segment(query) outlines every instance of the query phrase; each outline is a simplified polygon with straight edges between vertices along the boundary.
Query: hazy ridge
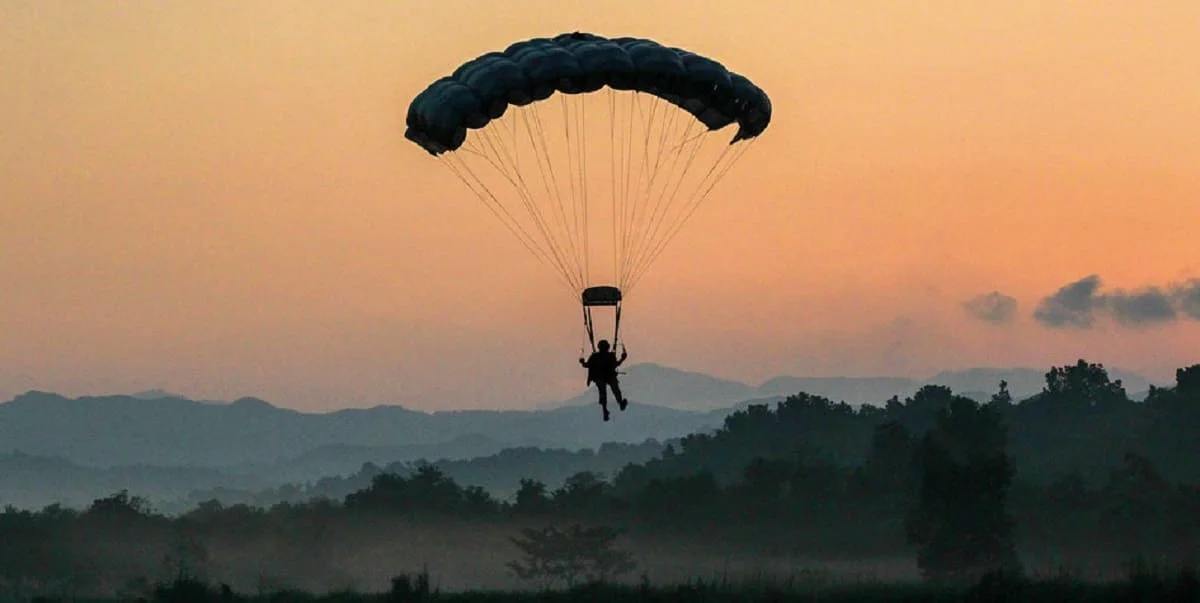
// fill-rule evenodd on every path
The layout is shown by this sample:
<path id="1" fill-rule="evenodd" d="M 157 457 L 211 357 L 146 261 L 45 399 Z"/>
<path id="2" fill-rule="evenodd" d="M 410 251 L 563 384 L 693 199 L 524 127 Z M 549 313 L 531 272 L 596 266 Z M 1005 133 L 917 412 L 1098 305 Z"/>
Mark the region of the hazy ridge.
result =
<path id="1" fill-rule="evenodd" d="M 636 405 L 607 423 L 600 422 L 593 389 L 549 408 L 532 410 L 423 412 L 390 405 L 325 413 L 300 412 L 249 397 L 230 402 L 194 400 L 159 390 L 122 395 L 71 398 L 32 390 L 0 406 L 0 503 L 34 507 L 56 501 L 76 506 L 123 488 L 157 499 L 180 499 L 193 490 L 256 490 L 355 473 L 367 462 L 379 465 L 420 459 L 458 461 L 493 456 L 507 449 L 552 449 L 575 451 L 600 448 L 601 444 L 659 442 L 717 428 L 731 411 L 751 403 L 770 403 L 801 391 L 856 405 L 867 403 L 881 405 L 893 395 L 906 398 L 928 383 L 945 385 L 969 397 L 985 398 L 1003 378 L 1017 399 L 1040 392 L 1045 372 L 1032 369 L 975 369 L 942 373 L 924 381 L 890 377 L 809 378 L 780 376 L 756 386 L 653 364 L 632 365 L 622 381 Z M 1150 385 L 1139 375 L 1113 370 L 1136 400 Z"/>

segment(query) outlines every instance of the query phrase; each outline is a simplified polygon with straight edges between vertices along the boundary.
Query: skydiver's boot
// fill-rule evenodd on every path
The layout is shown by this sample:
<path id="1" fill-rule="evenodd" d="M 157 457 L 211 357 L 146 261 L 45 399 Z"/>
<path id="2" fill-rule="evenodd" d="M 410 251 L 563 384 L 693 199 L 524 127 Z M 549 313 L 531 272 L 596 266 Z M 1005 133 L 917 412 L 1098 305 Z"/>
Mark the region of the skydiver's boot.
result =
<path id="1" fill-rule="evenodd" d="M 603 408 L 602 406 L 603 412 L 603 420 L 606 422 L 610 420 L 610 415 L 609 411 L 605 405 Z"/>

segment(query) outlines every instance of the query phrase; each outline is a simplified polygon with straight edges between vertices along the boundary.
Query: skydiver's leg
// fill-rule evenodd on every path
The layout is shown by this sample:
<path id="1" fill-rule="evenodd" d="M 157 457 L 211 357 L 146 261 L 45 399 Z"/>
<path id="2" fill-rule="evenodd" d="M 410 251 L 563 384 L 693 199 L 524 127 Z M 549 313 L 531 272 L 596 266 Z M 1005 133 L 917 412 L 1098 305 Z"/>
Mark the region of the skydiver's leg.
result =
<path id="1" fill-rule="evenodd" d="M 599 393 L 599 404 L 601 405 L 603 412 L 603 420 L 608 421 L 610 417 L 609 411 L 607 407 L 607 383 L 603 380 L 596 381 Z"/>
<path id="2" fill-rule="evenodd" d="M 610 381 L 610 385 L 617 400 L 620 410 L 624 411 L 627 405 L 627 400 L 623 396 L 621 392 L 618 379 L 615 378 Z"/>

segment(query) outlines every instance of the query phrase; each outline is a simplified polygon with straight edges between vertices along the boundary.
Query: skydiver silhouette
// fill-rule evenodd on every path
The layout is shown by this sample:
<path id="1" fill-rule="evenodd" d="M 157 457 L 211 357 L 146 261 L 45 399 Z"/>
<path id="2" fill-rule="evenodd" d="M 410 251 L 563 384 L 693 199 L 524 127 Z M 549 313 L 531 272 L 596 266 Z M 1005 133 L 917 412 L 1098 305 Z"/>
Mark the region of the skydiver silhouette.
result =
<path id="1" fill-rule="evenodd" d="M 587 369 L 587 384 L 596 383 L 599 393 L 599 403 L 603 410 L 603 421 L 610 421 L 610 416 L 607 404 L 607 393 L 606 388 L 611 388 L 618 402 L 620 410 L 624 411 L 628 402 L 622 395 L 620 390 L 617 369 L 627 359 L 627 352 L 622 344 L 622 353 L 619 358 L 609 349 L 611 344 L 606 340 L 602 340 L 597 343 L 598 351 L 592 353 L 588 359 L 579 358 L 580 364 Z"/>

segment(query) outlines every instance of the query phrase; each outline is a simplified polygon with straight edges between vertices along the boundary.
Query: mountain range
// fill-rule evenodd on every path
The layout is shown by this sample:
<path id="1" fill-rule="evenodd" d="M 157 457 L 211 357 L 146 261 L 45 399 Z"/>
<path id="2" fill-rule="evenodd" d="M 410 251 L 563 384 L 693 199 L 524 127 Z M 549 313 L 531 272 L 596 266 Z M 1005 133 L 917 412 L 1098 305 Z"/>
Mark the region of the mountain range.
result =
<path id="1" fill-rule="evenodd" d="M 801 391 L 856 405 L 867 403 L 881 405 L 894 394 L 905 399 L 927 383 L 940 384 L 977 399 L 986 399 L 1003 378 L 1017 400 L 1040 391 L 1045 372 L 1031 369 L 978 369 L 943 373 L 926 380 L 886 377 L 803 378 L 778 376 L 757 386 L 654 364 L 631 365 L 621 383 L 633 402 L 626 412 L 615 412 L 611 422 L 601 422 L 593 389 L 555 405 L 532 410 L 471 410 L 423 412 L 396 405 L 322 413 L 300 412 L 247 396 L 232 402 L 191 400 L 159 389 L 129 395 L 70 397 L 32 390 L 0 405 L 0 454 L 13 453 L 0 458 L 0 502 L 17 500 L 34 489 L 47 496 L 80 497 L 105 495 L 121 483 L 176 493 L 189 487 L 244 487 L 304 483 L 328 476 L 350 474 L 368 462 L 384 465 L 396 461 L 476 458 L 516 447 L 574 450 L 594 449 L 607 442 L 640 443 L 650 439 L 661 441 L 718 428 L 729 413 L 752 403 L 773 403 Z M 1128 392 L 1142 392 L 1150 386 L 1146 378 L 1114 369 L 1110 374 L 1123 380 Z"/>
<path id="2" fill-rule="evenodd" d="M 801 392 L 822 396 L 854 406 L 865 404 L 881 405 L 894 395 L 903 399 L 913 395 L 922 387 L 930 384 L 947 386 L 957 393 L 981 401 L 987 400 L 998 388 L 1000 381 L 1007 381 L 1009 391 L 1015 399 L 1022 399 L 1040 392 L 1045 383 L 1045 370 L 1029 368 L 975 368 L 958 371 L 944 371 L 924 380 L 901 377 L 803 377 L 781 376 L 770 379 L 756 386 L 741 382 L 649 363 L 631 366 L 621 378 L 622 389 L 630 399 L 679 410 L 710 411 L 730 407 L 731 402 L 757 398 L 785 397 Z M 1111 378 L 1120 379 L 1132 398 L 1137 399 L 1148 390 L 1150 383 L 1144 376 L 1118 369 L 1108 369 Z M 594 389 L 563 402 L 547 404 L 540 408 L 556 408 L 594 403 L 596 394 Z"/>

